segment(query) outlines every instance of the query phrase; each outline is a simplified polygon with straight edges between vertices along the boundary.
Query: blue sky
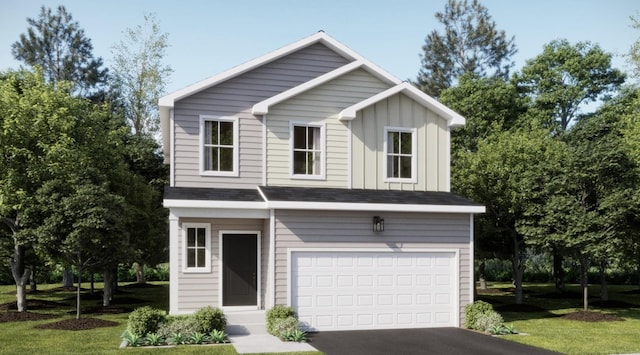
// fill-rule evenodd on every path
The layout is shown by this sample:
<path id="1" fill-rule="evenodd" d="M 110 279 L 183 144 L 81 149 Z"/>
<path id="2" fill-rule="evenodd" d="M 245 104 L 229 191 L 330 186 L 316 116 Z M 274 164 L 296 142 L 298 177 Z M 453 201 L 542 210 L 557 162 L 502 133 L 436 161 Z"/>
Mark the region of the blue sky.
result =
<path id="1" fill-rule="evenodd" d="M 175 70 L 168 83 L 168 92 L 174 91 L 322 30 L 401 79 L 414 79 L 420 67 L 420 51 L 426 35 L 434 29 L 442 29 L 434 17 L 435 12 L 443 11 L 446 0 L 407 1 L 293 0 L 254 1 L 242 0 L 163 1 L 159 0 L 113 0 L 105 1 L 83 0 L 64 0 L 59 2 L 23 0 L 3 0 L 0 15 L 0 70 L 19 67 L 19 63 L 13 60 L 10 47 L 27 28 L 26 17 L 36 17 L 42 4 L 53 8 L 63 3 L 92 41 L 95 56 L 101 56 L 108 65 L 111 59 L 110 47 L 120 39 L 125 28 L 142 24 L 144 12 L 155 12 L 160 20 L 162 30 L 169 33 L 170 47 L 165 61 Z M 517 68 L 541 52 L 543 45 L 556 38 L 566 38 L 573 43 L 580 41 L 589 41 L 600 44 L 603 49 L 616 55 L 625 54 L 636 39 L 640 37 L 640 31 L 631 29 L 629 15 L 640 16 L 640 1 L 630 0 L 480 0 L 489 10 L 499 29 L 505 30 L 508 36 L 514 36 L 519 51 L 515 58 Z M 625 58 L 615 57 L 613 65 L 625 71 Z"/>

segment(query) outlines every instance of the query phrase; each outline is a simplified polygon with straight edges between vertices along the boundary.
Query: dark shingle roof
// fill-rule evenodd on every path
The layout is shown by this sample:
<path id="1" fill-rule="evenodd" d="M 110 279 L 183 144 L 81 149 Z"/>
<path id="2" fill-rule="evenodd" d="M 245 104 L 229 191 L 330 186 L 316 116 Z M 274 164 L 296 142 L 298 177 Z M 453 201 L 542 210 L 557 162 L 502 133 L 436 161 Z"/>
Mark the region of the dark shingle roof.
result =
<path id="1" fill-rule="evenodd" d="M 259 188 L 269 202 L 283 201 L 296 202 L 352 203 L 399 205 L 432 205 L 455 206 L 481 206 L 481 205 L 461 196 L 450 192 L 420 191 L 376 190 L 355 189 L 323 188 L 291 187 L 269 187 L 261 186 Z M 257 189 L 233 189 L 211 188 L 177 187 L 165 187 L 164 198 L 168 200 L 232 201 L 245 202 L 266 202 Z"/>
<path id="2" fill-rule="evenodd" d="M 327 202 L 332 203 L 361 203 L 386 204 L 438 205 L 481 206 L 473 201 L 450 192 L 418 191 L 378 190 L 352 189 L 326 188 L 286 187 L 273 187 L 260 187 L 260 189 L 269 201 Z"/>
<path id="3" fill-rule="evenodd" d="M 164 198 L 171 200 L 199 200 L 222 201 L 233 201 L 256 202 L 264 202 L 264 200 L 256 189 L 232 189 L 210 188 L 178 187 L 173 187 L 165 186 Z"/>

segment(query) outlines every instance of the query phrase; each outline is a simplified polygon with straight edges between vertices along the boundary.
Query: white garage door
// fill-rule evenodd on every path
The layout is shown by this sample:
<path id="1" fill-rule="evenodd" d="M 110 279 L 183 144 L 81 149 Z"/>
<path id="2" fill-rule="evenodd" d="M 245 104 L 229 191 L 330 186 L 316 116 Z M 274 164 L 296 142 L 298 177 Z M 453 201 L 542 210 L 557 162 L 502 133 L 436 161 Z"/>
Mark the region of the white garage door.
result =
<path id="1" fill-rule="evenodd" d="M 455 252 L 376 252 L 294 251 L 291 255 L 291 304 L 298 313 L 302 325 L 309 331 L 408 328 L 456 326 L 458 318 L 456 302 L 458 282 Z"/>

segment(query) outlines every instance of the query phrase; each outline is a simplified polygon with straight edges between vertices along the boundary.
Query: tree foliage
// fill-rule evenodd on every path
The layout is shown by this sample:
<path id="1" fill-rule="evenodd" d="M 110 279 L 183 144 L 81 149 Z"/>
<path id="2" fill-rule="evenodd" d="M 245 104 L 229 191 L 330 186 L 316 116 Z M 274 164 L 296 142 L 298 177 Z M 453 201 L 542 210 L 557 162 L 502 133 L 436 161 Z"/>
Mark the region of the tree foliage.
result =
<path id="1" fill-rule="evenodd" d="M 507 78 L 513 63 L 511 58 L 517 51 L 513 37 L 507 39 L 506 32 L 498 30 L 487 9 L 478 0 L 466 1 L 449 0 L 445 7 L 445 11 L 436 13 L 435 17 L 445 28 L 445 33 L 440 33 L 434 30 L 426 37 L 421 56 L 422 65 L 417 78 L 417 83 L 424 92 L 437 98 L 443 90 L 455 84 L 458 79 L 465 73 L 471 73 L 481 77 L 492 76 Z"/>
<path id="2" fill-rule="evenodd" d="M 74 84 L 69 88 L 82 96 L 89 96 L 96 93 L 96 89 L 107 80 L 107 69 L 102 68 L 103 63 L 101 58 L 94 58 L 92 53 L 93 47 L 90 39 L 85 36 L 84 31 L 68 12 L 64 6 L 58 6 L 54 14 L 50 8 L 42 6 L 38 18 L 27 18 L 29 26 L 27 32 L 20 35 L 20 39 L 12 45 L 12 52 L 14 57 L 31 67 L 40 67 L 46 80 L 54 84 L 65 80 Z"/>
<path id="3" fill-rule="evenodd" d="M 555 40 L 544 46 L 543 52 L 535 58 L 528 60 L 521 73 L 516 75 L 514 79 L 522 90 L 533 98 L 535 108 L 543 112 L 547 119 L 546 125 L 558 132 L 564 132 L 579 115 L 581 106 L 585 103 L 593 102 L 604 97 L 618 89 L 625 79 L 625 74 L 611 66 L 611 54 L 605 52 L 597 45 L 586 42 L 579 42 L 573 46 L 566 40 Z"/>
<path id="4" fill-rule="evenodd" d="M 160 96 L 164 93 L 166 80 L 172 71 L 163 61 L 168 45 L 168 33 L 161 33 L 158 22 L 154 14 L 145 14 L 144 19 L 144 25 L 140 25 L 133 29 L 129 28 L 124 31 L 125 38 L 113 47 L 114 63 L 112 67 L 113 86 L 120 92 L 122 105 L 124 109 L 124 114 L 127 121 L 137 135 L 148 134 L 157 134 L 159 127 L 158 107 L 157 103 Z"/>

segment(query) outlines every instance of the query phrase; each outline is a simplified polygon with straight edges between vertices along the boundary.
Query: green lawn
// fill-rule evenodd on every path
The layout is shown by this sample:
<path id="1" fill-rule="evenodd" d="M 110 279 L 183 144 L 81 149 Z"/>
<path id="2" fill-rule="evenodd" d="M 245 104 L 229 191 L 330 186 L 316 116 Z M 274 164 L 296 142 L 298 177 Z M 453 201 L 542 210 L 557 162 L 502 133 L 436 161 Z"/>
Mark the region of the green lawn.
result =
<path id="1" fill-rule="evenodd" d="M 563 297 L 553 297 L 553 287 L 546 285 L 525 285 L 525 313 L 513 306 L 514 295 L 509 292 L 495 293 L 496 290 L 508 290 L 509 284 L 494 284 L 492 293 L 484 294 L 479 290 L 479 298 L 492 303 L 497 311 L 502 314 L 507 324 L 511 324 L 519 331 L 528 335 L 510 335 L 503 338 L 568 354 L 613 354 L 640 353 L 640 295 L 631 291 L 637 290 L 639 286 L 610 286 L 609 291 L 612 302 L 609 306 L 593 306 L 589 310 L 601 312 L 622 317 L 625 321 L 601 322 L 587 322 L 563 319 L 563 315 L 577 311 L 582 309 L 582 298 L 579 287 L 574 285 L 568 286 L 568 295 Z M 598 304 L 600 290 L 598 286 L 590 286 L 590 302 Z M 632 305 L 623 308 L 621 301 Z"/>
<path id="2" fill-rule="evenodd" d="M 125 353 L 138 354 L 205 354 L 238 355 L 234 347 L 230 345 L 200 346 L 183 346 L 172 348 L 129 348 L 125 350 L 119 349 L 121 340 L 120 336 L 126 327 L 128 313 L 99 315 L 93 314 L 85 314 L 81 317 L 93 317 L 118 322 L 119 326 L 79 331 L 51 330 L 36 329 L 35 326 L 75 317 L 75 292 L 53 291 L 58 285 L 41 285 L 38 292 L 28 295 L 26 299 L 61 303 L 66 304 L 53 308 L 30 309 L 29 312 L 53 314 L 58 317 L 52 319 L 37 321 L 0 322 L 0 354 L 121 354 Z M 136 288 L 121 284 L 121 290 L 114 297 L 114 306 L 120 307 L 135 308 L 147 304 L 157 308 L 168 310 L 168 283 L 154 283 L 159 287 L 149 288 Z M 10 302 L 15 302 L 15 286 L 5 285 L 0 285 L 0 305 Z M 87 296 L 82 301 L 82 307 L 86 309 L 97 306 L 100 300 Z M 101 291 L 102 284 L 96 284 L 96 290 Z M 309 354 L 322 354 L 317 352 L 310 353 L 297 353 L 298 355 Z M 3 307 L 0 312 L 7 312 Z"/>
<path id="3" fill-rule="evenodd" d="M 632 305 L 622 308 L 593 307 L 592 310 L 604 312 L 622 317 L 624 321 L 593 323 L 563 319 L 562 315 L 581 309 L 581 295 L 577 286 L 568 286 L 569 297 L 558 298 L 549 296 L 553 290 L 549 285 L 530 284 L 525 286 L 525 309 L 513 307 L 514 298 L 507 284 L 493 284 L 491 293 L 479 293 L 479 298 L 493 304 L 496 310 L 502 314 L 507 324 L 512 324 L 518 331 L 528 334 L 505 336 L 506 339 L 570 354 L 611 354 L 640 353 L 640 294 L 628 292 L 638 288 L 629 286 L 610 286 L 610 296 L 612 300 L 625 302 Z M 60 285 L 41 285 L 38 292 L 28 295 L 28 300 L 35 300 L 59 303 L 57 307 L 34 309 L 30 312 L 52 314 L 58 317 L 47 320 L 24 322 L 0 322 L 0 354 L 118 354 L 129 353 L 214 354 L 237 355 L 233 346 L 186 346 L 164 349 L 128 348 L 124 350 L 119 349 L 120 335 L 125 328 L 128 314 L 84 314 L 83 317 L 94 317 L 117 322 L 120 326 L 80 331 L 47 330 L 35 329 L 36 325 L 49 323 L 75 317 L 75 301 L 73 292 L 52 290 Z M 121 285 L 120 291 L 115 295 L 114 306 L 132 308 L 148 304 L 166 310 L 168 306 L 168 283 L 153 283 L 158 287 L 138 288 Z M 15 286 L 0 286 L 0 305 L 15 301 Z M 86 309 L 97 306 L 100 300 L 85 295 L 82 305 Z M 598 301 L 599 288 L 591 285 L 592 302 Z M 100 290 L 103 285 L 97 284 L 96 288 Z"/>

